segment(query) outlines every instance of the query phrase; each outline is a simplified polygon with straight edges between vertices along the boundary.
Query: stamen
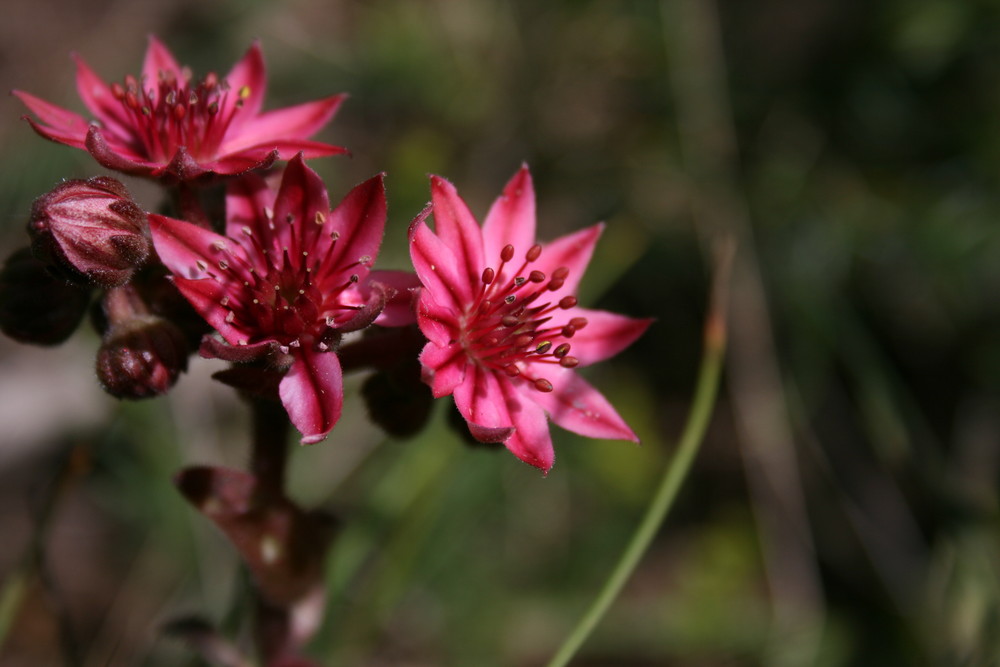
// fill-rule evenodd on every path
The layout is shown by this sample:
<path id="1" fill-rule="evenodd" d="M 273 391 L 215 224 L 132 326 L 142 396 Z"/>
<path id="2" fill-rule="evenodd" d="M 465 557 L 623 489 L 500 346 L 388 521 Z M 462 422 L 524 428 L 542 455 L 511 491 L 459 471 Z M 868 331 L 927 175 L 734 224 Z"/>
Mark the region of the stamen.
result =
<path id="1" fill-rule="evenodd" d="M 546 277 L 542 271 L 537 270 L 533 270 L 529 275 L 528 279 L 534 283 L 540 283 L 544 281 Z"/>
<path id="2" fill-rule="evenodd" d="M 559 307 L 564 310 L 572 308 L 576 306 L 578 302 L 577 298 L 573 296 L 567 296 L 562 298 L 559 302 Z"/>
<path id="3" fill-rule="evenodd" d="M 563 343 L 556 347 L 552 354 L 557 358 L 561 359 L 565 357 L 570 352 L 571 347 L 568 343 Z"/>
<path id="4" fill-rule="evenodd" d="M 486 285 L 490 285 L 493 281 L 495 277 L 495 273 L 493 269 L 489 267 L 483 270 L 482 278 L 482 282 Z"/>
<path id="5" fill-rule="evenodd" d="M 501 251 L 501 259 L 505 262 L 510 262 L 514 255 L 514 247 L 508 243 Z"/>
<path id="6" fill-rule="evenodd" d="M 539 257 L 541 253 L 542 249 L 540 245 L 536 244 L 531 247 L 526 254 L 526 259 L 528 262 L 532 262 L 536 261 Z"/>
<path id="7" fill-rule="evenodd" d="M 535 389 L 544 393 L 547 393 L 553 391 L 553 385 L 547 380 L 543 378 L 539 378 L 534 380 L 533 384 Z"/>
<path id="8" fill-rule="evenodd" d="M 561 367 L 568 368 L 574 368 L 579 364 L 579 360 L 577 358 L 569 356 L 561 358 L 559 363 Z"/>

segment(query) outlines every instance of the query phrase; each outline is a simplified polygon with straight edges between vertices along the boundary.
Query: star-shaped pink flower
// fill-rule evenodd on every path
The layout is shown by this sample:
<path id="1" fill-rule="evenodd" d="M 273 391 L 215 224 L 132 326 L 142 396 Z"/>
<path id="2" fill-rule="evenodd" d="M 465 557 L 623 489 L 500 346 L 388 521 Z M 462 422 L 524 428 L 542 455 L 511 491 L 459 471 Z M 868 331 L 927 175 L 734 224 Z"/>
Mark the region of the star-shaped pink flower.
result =
<path id="1" fill-rule="evenodd" d="M 535 198 L 530 173 L 524 166 L 509 182 L 480 227 L 451 183 L 436 176 L 431 179 L 434 232 L 421 215 L 410 231 L 410 255 L 422 284 L 417 305 L 417 322 L 429 341 L 419 357 L 435 397 L 452 395 L 473 436 L 484 442 L 503 442 L 516 457 L 547 472 L 555 462 L 546 415 L 563 428 L 589 437 L 638 441 L 637 437 L 602 394 L 578 375 L 575 369 L 611 357 L 635 341 L 652 321 L 578 307 L 575 292 L 604 226 L 599 224 L 543 245 L 536 242 Z"/>
<path id="2" fill-rule="evenodd" d="M 21 90 L 12 91 L 38 118 L 25 117 L 39 135 L 54 141 L 89 151 L 101 165 L 120 172 L 186 182 L 213 174 L 229 176 L 266 166 L 302 151 L 307 158 L 346 153 L 342 147 L 307 140 L 331 120 L 345 96 L 337 95 L 295 106 L 261 113 L 266 85 L 265 69 L 260 47 L 256 42 L 223 79 L 211 72 L 200 81 L 193 79 L 190 70 L 179 65 L 170 51 L 151 35 L 140 77 L 127 76 L 123 84 L 107 84 L 77 55 L 77 88 L 82 101 L 96 120 L 89 123 L 78 114 L 52 104 Z"/>
<path id="3" fill-rule="evenodd" d="M 207 336 L 202 345 L 202 354 L 238 362 L 269 357 L 287 369 L 277 388 L 282 402 L 306 444 L 323 440 L 340 417 L 343 399 L 342 370 L 335 351 L 343 334 L 377 322 L 391 326 L 413 321 L 407 306 L 386 305 L 388 297 L 412 284 L 402 272 L 370 271 L 381 244 L 386 216 L 386 203 L 382 174 L 355 187 L 331 212 L 328 195 L 318 175 L 304 164 L 301 154 L 290 160 L 276 194 L 258 175 L 250 174 L 228 184 L 226 237 L 187 222 L 152 214 L 148 215 L 156 252 L 173 275 L 174 284 L 204 319 L 216 329 L 225 342 Z"/>

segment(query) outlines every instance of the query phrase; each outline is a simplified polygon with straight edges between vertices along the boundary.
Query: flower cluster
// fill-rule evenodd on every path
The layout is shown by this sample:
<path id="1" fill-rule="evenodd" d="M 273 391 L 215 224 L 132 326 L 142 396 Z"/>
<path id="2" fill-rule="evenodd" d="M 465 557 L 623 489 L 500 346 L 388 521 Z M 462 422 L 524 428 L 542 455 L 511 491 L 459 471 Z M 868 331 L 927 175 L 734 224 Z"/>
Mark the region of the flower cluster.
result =
<path id="1" fill-rule="evenodd" d="M 36 201 L 31 224 L 34 256 L 85 292 L 102 288 L 105 341 L 97 364 L 104 386 L 115 395 L 132 398 L 164 393 L 185 367 L 188 347 L 235 364 L 219 378 L 251 394 L 278 399 L 307 444 L 325 439 L 342 413 L 345 334 L 373 328 L 417 326 L 426 338 L 417 368 L 435 397 L 452 396 L 474 439 L 503 444 L 520 459 L 547 472 L 555 461 L 548 421 L 588 437 L 639 440 L 610 404 L 577 370 L 618 353 L 643 333 L 651 322 L 580 307 L 575 293 L 603 228 L 600 224 L 546 243 L 536 241 L 535 195 L 528 167 L 521 167 L 479 225 L 451 182 L 431 176 L 431 204 L 410 224 L 410 252 L 415 273 L 374 270 L 386 223 L 385 175 L 377 175 L 354 188 L 333 208 L 324 185 L 305 160 L 345 152 L 343 148 L 309 139 L 333 118 L 343 94 L 279 110 L 261 111 L 267 82 L 260 45 L 255 43 L 226 75 L 197 78 L 157 39 L 151 37 L 140 74 L 110 85 L 76 56 L 77 90 L 93 121 L 20 90 L 13 92 L 35 116 L 25 116 L 34 130 L 47 139 L 86 150 L 104 167 L 157 180 L 166 187 L 186 187 L 186 204 L 176 217 L 143 212 L 120 183 L 108 177 L 66 182 Z M 225 184 L 226 218 L 217 230 L 189 193 L 221 181 Z M 161 298 L 169 285 L 199 317 L 179 314 L 177 299 Z M 289 160 L 279 180 L 270 182 L 262 173 L 278 160 Z M 0 289 L 19 293 L 12 269 Z M 372 339 L 385 347 L 406 337 Z M 4 330 L 35 330 L 8 322 Z M 385 368 L 377 357 L 368 366 Z M 383 348 L 382 361 L 395 356 Z"/>

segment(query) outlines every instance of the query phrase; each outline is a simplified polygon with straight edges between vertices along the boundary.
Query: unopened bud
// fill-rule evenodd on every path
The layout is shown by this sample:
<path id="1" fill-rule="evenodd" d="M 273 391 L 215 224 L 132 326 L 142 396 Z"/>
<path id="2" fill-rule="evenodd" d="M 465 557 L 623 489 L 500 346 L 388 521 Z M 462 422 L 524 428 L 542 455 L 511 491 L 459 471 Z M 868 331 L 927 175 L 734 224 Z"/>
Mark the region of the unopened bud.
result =
<path id="1" fill-rule="evenodd" d="M 143 315 L 127 321 L 117 323 L 109 329 L 97 354 L 96 368 L 98 377 L 105 391 L 118 398 L 137 399 L 160 395 L 169 390 L 179 375 L 187 366 L 188 347 L 182 331 L 169 321 L 154 315 Z"/>
<path id="2" fill-rule="evenodd" d="M 66 282 L 51 275 L 43 263 L 33 256 L 30 249 L 26 247 L 19 250 L 9 257 L 0 273 L 0 330 L 9 337 L 20 342 L 41 345 L 55 345 L 64 341 L 74 332 L 86 312 L 90 298 L 90 290 Z"/>
<path id="3" fill-rule="evenodd" d="M 29 227 L 33 253 L 59 274 L 75 282 L 110 287 L 121 285 L 129 281 L 136 269 L 144 263 L 151 250 L 146 215 L 132 199 L 124 185 L 114 179 L 102 176 L 86 180 L 71 180 L 64 182 L 34 201 Z"/>

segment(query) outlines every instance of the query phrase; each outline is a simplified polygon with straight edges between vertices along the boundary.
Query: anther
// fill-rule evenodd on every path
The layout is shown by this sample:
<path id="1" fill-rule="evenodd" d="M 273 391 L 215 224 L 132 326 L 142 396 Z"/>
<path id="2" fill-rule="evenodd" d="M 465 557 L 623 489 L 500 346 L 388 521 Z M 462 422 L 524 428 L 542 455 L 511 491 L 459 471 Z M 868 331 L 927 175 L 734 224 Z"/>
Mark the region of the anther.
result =
<path id="1" fill-rule="evenodd" d="M 552 354 L 557 358 L 561 359 L 565 357 L 570 352 L 571 347 L 568 343 L 563 343 L 556 347 Z"/>
<path id="2" fill-rule="evenodd" d="M 520 374 L 520 370 L 516 365 L 512 364 L 508 364 L 503 367 L 503 369 L 507 376 L 512 377 L 516 377 Z"/>
<path id="3" fill-rule="evenodd" d="M 553 278 L 548 284 L 547 289 L 551 291 L 556 291 L 562 287 L 564 283 L 564 279 Z"/>
<path id="4" fill-rule="evenodd" d="M 316 224 L 322 226 L 326 222 L 326 217 L 321 211 L 317 211 L 314 220 Z"/>
<path id="5" fill-rule="evenodd" d="M 579 360 L 575 357 L 567 356 L 560 359 L 560 366 L 567 368 L 573 368 L 579 364 Z"/>
<path id="6" fill-rule="evenodd" d="M 546 393 L 553 391 L 553 385 L 547 380 L 543 378 L 537 378 L 533 383 L 534 388 L 541 392 Z"/>
<path id="7" fill-rule="evenodd" d="M 514 303 L 516 299 L 516 295 L 510 294 L 512 295 L 509 295 L 504 298 L 504 302 L 509 305 Z"/>
<path id="8" fill-rule="evenodd" d="M 542 341 L 536 348 L 536 353 L 541 354 L 545 354 L 552 346 L 551 341 Z"/>
<path id="9" fill-rule="evenodd" d="M 583 317 L 575 317 L 570 320 L 569 325 L 577 329 L 581 329 L 585 327 L 588 323 L 587 319 Z"/>
<path id="10" fill-rule="evenodd" d="M 572 338 L 576 331 L 576 328 L 570 324 L 562 327 L 561 333 L 564 337 L 568 338 Z"/>
<path id="11" fill-rule="evenodd" d="M 244 85 L 239 92 L 239 97 L 242 99 L 247 99 L 251 93 L 251 89 L 249 85 Z"/>
<path id="12" fill-rule="evenodd" d="M 500 257 L 504 262 L 508 262 L 512 260 L 514 255 L 514 247 L 508 243 L 501 251 Z"/>
<path id="13" fill-rule="evenodd" d="M 540 283 L 545 280 L 546 276 L 542 271 L 536 270 L 532 270 L 527 278 L 534 283 Z"/>
<path id="14" fill-rule="evenodd" d="M 482 276 L 482 282 L 487 285 L 491 284 L 495 278 L 495 273 L 494 269 L 488 267 L 483 270 Z"/>
<path id="15" fill-rule="evenodd" d="M 573 296 L 567 296 L 562 298 L 559 302 L 559 307 L 564 310 L 572 308 L 576 306 L 578 302 L 577 298 Z"/>
<path id="16" fill-rule="evenodd" d="M 566 266 L 561 266 L 556 269 L 553 273 L 553 279 L 564 280 L 569 274 L 569 270 Z"/>
<path id="17" fill-rule="evenodd" d="M 529 249 L 526 254 L 526 259 L 528 262 L 532 262 L 536 261 L 539 257 L 541 253 L 542 249 L 540 245 L 536 244 Z"/>
<path id="18" fill-rule="evenodd" d="M 521 334 L 514 339 L 514 347 L 526 347 L 532 343 L 534 337 L 530 334 Z"/>
<path id="19" fill-rule="evenodd" d="M 503 326 L 507 327 L 512 328 L 518 325 L 520 321 L 516 316 L 512 315 L 506 315 L 501 318 L 501 322 Z"/>
<path id="20" fill-rule="evenodd" d="M 523 285 L 527 280 L 526 278 L 522 277 L 519 276 L 514 279 L 514 282 L 515 286 L 519 287 Z"/>

